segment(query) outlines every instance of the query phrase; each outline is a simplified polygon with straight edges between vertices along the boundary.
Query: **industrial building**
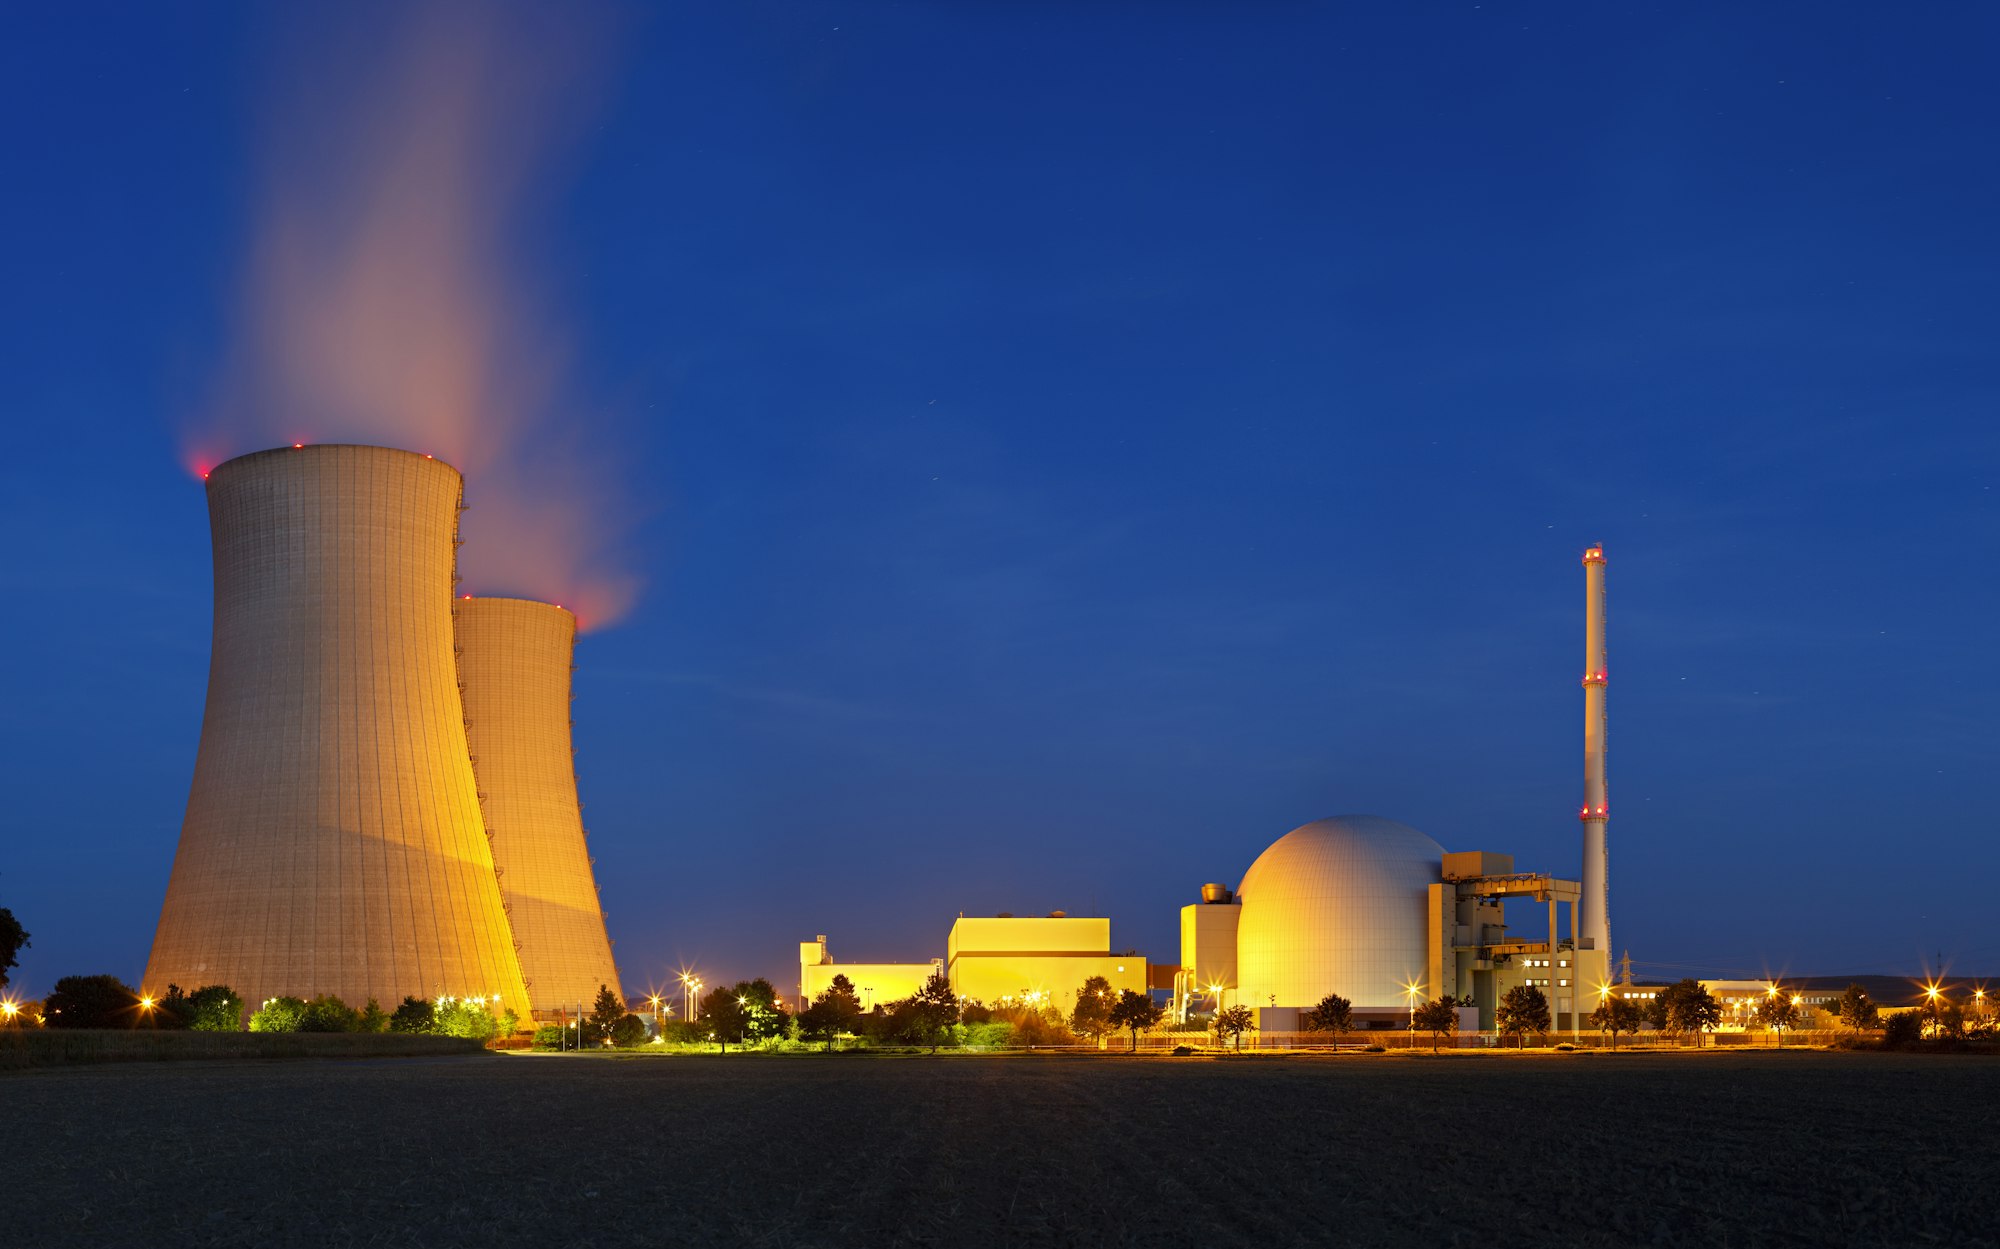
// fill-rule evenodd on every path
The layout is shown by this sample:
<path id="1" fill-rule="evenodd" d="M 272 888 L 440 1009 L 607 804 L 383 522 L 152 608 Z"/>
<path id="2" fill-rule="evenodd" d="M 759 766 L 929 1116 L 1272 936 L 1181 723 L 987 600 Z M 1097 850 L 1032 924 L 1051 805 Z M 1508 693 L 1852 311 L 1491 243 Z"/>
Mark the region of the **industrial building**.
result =
<path id="1" fill-rule="evenodd" d="M 809 1003 L 839 975 L 845 975 L 861 995 L 864 1010 L 911 996 L 934 974 L 942 971 L 960 999 L 988 1004 L 1017 1001 L 1046 1002 L 1067 1013 L 1087 979 L 1103 976 L 1114 994 L 1128 989 L 1144 994 L 1155 981 L 1170 988 L 1175 968 L 1151 968 L 1140 952 L 1112 950 L 1108 918 L 1071 917 L 1060 911 L 1030 918 L 1007 914 L 985 917 L 959 916 L 948 933 L 945 958 L 927 963 L 833 963 L 824 936 L 800 944 L 800 1001 Z"/>
<path id="2" fill-rule="evenodd" d="M 800 980 L 797 1000 L 801 1009 L 827 990 L 836 976 L 845 976 L 853 987 L 864 1010 L 911 997 L 933 976 L 943 970 L 944 960 L 938 959 L 925 963 L 834 963 L 826 938 L 822 933 L 813 941 L 800 943 Z"/>
<path id="3" fill-rule="evenodd" d="M 547 1013 L 593 1001 L 600 987 L 620 985 L 586 842 L 573 763 L 571 708 L 576 619 L 562 606 L 523 599 L 464 596 L 455 603 L 458 663 L 472 766 L 480 790 L 485 826 L 528 997 L 535 1011 Z"/>
<path id="4" fill-rule="evenodd" d="M 1609 983 L 1607 800 L 1605 767 L 1606 663 L 1603 550 L 1595 545 L 1582 556 L 1586 582 L 1585 747 L 1581 880 L 1517 871 L 1511 855 L 1486 851 L 1447 852 L 1437 841 L 1406 825 L 1371 815 L 1343 816 L 1302 825 L 1272 844 L 1248 867 L 1236 889 L 1210 883 L 1181 913 L 1181 958 L 1173 996 L 1176 1016 L 1238 1004 L 1256 1009 L 1260 1031 L 1296 1031 L 1303 1013 L 1331 993 L 1349 999 L 1362 1026 L 1399 1024 L 1414 1003 L 1446 997 L 1471 1001 L 1466 1024 L 1490 1029 L 1497 1001 L 1516 985 L 1533 985 L 1547 996 L 1556 1028 L 1571 1028 L 1596 1006 L 1598 988 Z M 1508 904 L 1534 909 L 1537 923 L 1509 925 Z"/>

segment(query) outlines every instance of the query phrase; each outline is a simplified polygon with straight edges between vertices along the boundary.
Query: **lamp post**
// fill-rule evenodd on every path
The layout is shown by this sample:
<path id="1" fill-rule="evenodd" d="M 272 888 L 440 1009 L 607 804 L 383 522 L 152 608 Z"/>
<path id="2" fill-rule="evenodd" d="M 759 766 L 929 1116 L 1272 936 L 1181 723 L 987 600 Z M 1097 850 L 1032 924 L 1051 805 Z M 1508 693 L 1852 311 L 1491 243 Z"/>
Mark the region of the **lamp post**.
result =
<path id="1" fill-rule="evenodd" d="M 1409 1014 L 1408 1025 L 1408 1036 L 1406 1049 L 1414 1049 L 1414 1007 L 1420 987 L 1416 982 L 1404 984 Z"/>

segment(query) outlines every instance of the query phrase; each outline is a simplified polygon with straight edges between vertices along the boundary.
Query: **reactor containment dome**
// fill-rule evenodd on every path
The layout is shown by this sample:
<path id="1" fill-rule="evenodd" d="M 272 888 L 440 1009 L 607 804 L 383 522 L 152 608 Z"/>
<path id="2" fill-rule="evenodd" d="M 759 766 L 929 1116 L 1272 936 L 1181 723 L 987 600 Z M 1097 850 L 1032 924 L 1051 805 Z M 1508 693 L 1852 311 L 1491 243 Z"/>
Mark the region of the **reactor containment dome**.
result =
<path id="1" fill-rule="evenodd" d="M 1241 908 L 1237 944 L 1240 1001 L 1255 1006 L 1309 1007 L 1329 993 L 1339 993 L 1360 1007 L 1402 1004 L 1407 984 L 1423 978 L 1426 955 L 1427 890 L 1437 880 L 1444 849 L 1434 840 L 1408 825 L 1375 816 L 1350 815 L 1316 821 L 1294 829 L 1265 850 L 1246 871 L 1239 889 Z"/>

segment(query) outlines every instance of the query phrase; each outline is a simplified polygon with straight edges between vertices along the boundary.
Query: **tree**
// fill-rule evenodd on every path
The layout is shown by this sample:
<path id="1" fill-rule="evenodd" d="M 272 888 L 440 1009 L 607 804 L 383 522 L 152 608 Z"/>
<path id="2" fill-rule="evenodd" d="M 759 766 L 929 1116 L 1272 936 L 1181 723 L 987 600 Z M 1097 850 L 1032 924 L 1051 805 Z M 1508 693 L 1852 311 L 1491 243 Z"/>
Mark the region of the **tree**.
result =
<path id="1" fill-rule="evenodd" d="M 418 1035 L 430 1034 L 436 1031 L 436 1010 L 430 1001 L 413 997 L 406 997 L 389 1018 L 388 1029 L 391 1033 Z"/>
<path id="2" fill-rule="evenodd" d="M 1315 1006 L 1306 1012 L 1302 1021 L 1307 1031 L 1332 1033 L 1338 1035 L 1347 1033 L 1352 1027 L 1352 1006 L 1349 1000 L 1335 993 L 1329 993 Z"/>
<path id="3" fill-rule="evenodd" d="M 1692 978 L 1685 978 L 1660 992 L 1649 1013 L 1656 1026 L 1672 1037 L 1693 1033 L 1699 1046 L 1701 1033 L 1713 1029 L 1721 1020 L 1722 1008 L 1705 987 Z"/>
<path id="4" fill-rule="evenodd" d="M 1109 980 L 1101 975 L 1088 978 L 1077 992 L 1070 1023 L 1071 1031 L 1097 1042 L 1120 1026 L 1112 1021 L 1115 998 Z"/>
<path id="5" fill-rule="evenodd" d="M 44 1005 L 47 1026 L 67 1029 L 90 1028 L 133 1028 L 140 1022 L 141 1012 L 137 993 L 113 975 L 63 977 L 56 982 Z"/>
<path id="6" fill-rule="evenodd" d="M 1150 995 L 1131 990 L 1124 990 L 1109 1015 L 1110 1022 L 1131 1032 L 1131 1052 L 1136 1052 L 1136 1045 L 1139 1033 L 1158 1024 L 1164 1016 L 1164 1009 L 1152 1000 Z"/>
<path id="7" fill-rule="evenodd" d="M 612 1026 L 611 1037 L 614 1045 L 620 1048 L 634 1048 L 644 1044 L 647 1039 L 647 1027 L 645 1021 L 637 1015 L 628 1013 Z"/>
<path id="8" fill-rule="evenodd" d="M 842 1031 L 852 1031 L 862 1014 L 858 996 L 851 981 L 843 974 L 836 974 L 825 990 L 820 993 L 800 1016 L 801 1034 L 810 1039 L 824 1039 L 828 1052 L 832 1050 L 836 1038 Z"/>
<path id="9" fill-rule="evenodd" d="M 1236 1049 L 1240 1052 L 1242 1033 L 1256 1029 L 1254 1012 L 1247 1007 L 1239 1005 L 1220 1010 L 1214 1015 L 1212 1024 L 1218 1035 L 1218 1039 L 1227 1042 L 1233 1039 Z"/>
<path id="10" fill-rule="evenodd" d="M 1538 987 L 1522 984 L 1509 989 L 1499 1002 L 1495 1016 L 1500 1033 L 1518 1037 L 1517 1047 L 1523 1046 L 1526 1032 L 1544 1036 L 1551 1028 L 1551 1014 L 1547 998 Z"/>
<path id="11" fill-rule="evenodd" d="M 290 1033 L 299 1031 L 307 1006 L 306 1002 L 296 997 L 280 996 L 265 1001 L 249 1020 L 249 1031 L 261 1033 Z"/>
<path id="12" fill-rule="evenodd" d="M 739 982 L 734 988 L 744 1015 L 743 1036 L 746 1041 L 759 1041 L 783 1035 L 790 1018 L 778 1003 L 776 989 L 767 979 L 760 978 L 747 982 Z"/>
<path id="13" fill-rule="evenodd" d="M 377 999 L 370 997 L 357 1018 L 357 1031 L 369 1034 L 379 1034 L 388 1030 L 389 1016 L 382 1009 Z"/>
<path id="14" fill-rule="evenodd" d="M 1603 997 L 1589 1017 L 1590 1023 L 1599 1030 L 1611 1033 L 1613 1049 L 1615 1049 L 1619 1032 L 1636 1033 L 1642 1021 L 1643 1013 L 1637 1004 L 1614 994 Z"/>
<path id="15" fill-rule="evenodd" d="M 703 997 L 699 1003 L 697 1016 L 710 1038 L 719 1042 L 722 1052 L 727 1053 L 727 1044 L 742 1037 L 745 1023 L 743 1008 L 734 987 L 718 987 Z"/>
<path id="16" fill-rule="evenodd" d="M 1785 1029 L 1796 1026 L 1800 1013 L 1798 1005 L 1790 995 L 1779 992 L 1767 995 L 1757 1006 L 1756 1016 L 1763 1025 L 1777 1035 L 1778 1046 L 1782 1047 L 1782 1034 Z"/>
<path id="17" fill-rule="evenodd" d="M 1454 998 L 1445 996 L 1415 1008 L 1413 1021 L 1416 1028 L 1430 1032 L 1433 1037 L 1433 1053 L 1437 1051 L 1439 1039 L 1446 1034 L 1456 1036 L 1459 1030 L 1458 1004 Z"/>
<path id="18" fill-rule="evenodd" d="M 176 984 L 170 983 L 165 993 L 157 1001 L 150 1021 L 155 1028 L 162 1030 L 181 1030 L 189 1027 L 192 1019 L 193 1008 L 186 993 Z M 142 998 L 141 1010 L 145 1009 Z"/>
<path id="19" fill-rule="evenodd" d="M 940 972 L 934 972 L 911 1000 L 915 1010 L 917 1026 L 935 1054 L 943 1038 L 959 1018 L 959 1001 L 946 976 Z"/>
<path id="20" fill-rule="evenodd" d="M 1857 1034 L 1861 1030 L 1875 1028 L 1880 1016 L 1880 1008 L 1858 983 L 1850 983 L 1838 1000 L 1836 1012 L 1840 1021 Z"/>
<path id="21" fill-rule="evenodd" d="M 30 934 L 22 928 L 9 908 L 0 907 L 0 988 L 4 988 L 9 982 L 8 972 L 17 965 L 17 954 L 20 949 L 30 947 Z"/>
<path id="22" fill-rule="evenodd" d="M 603 1045 L 610 1043 L 611 1030 L 626 1013 L 626 1004 L 620 994 L 601 984 L 585 1027 L 585 1032 L 591 1041 Z"/>
<path id="23" fill-rule="evenodd" d="M 299 1020 L 297 1031 L 316 1033 L 341 1033 L 357 1031 L 360 1015 L 337 996 L 322 994 L 307 1002 Z"/>

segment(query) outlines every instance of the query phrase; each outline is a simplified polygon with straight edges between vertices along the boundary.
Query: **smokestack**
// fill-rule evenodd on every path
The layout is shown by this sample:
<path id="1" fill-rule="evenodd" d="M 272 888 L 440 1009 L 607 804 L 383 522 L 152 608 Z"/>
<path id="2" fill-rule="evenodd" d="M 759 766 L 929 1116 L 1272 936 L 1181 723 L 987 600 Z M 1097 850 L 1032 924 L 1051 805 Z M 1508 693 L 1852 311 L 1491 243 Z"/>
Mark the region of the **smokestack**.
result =
<path id="1" fill-rule="evenodd" d="M 601 986 L 620 987 L 587 849 L 574 771 L 570 709 L 576 618 L 560 606 L 520 598 L 463 598 L 454 605 L 467 733 L 494 859 L 531 1002 L 537 1010 L 556 1011 L 563 1003 L 592 1002 Z"/>
<path id="2" fill-rule="evenodd" d="M 1583 833 L 1581 893 L 1578 918 L 1579 936 L 1608 959 L 1608 855 L 1606 839 L 1608 812 L 1606 781 L 1606 686 L 1608 671 L 1605 635 L 1605 559 L 1600 543 L 1589 548 L 1582 557 L 1586 576 L 1586 663 L 1582 681 L 1585 697 L 1585 791 L 1581 817 Z"/>
<path id="3" fill-rule="evenodd" d="M 422 455 L 370 446 L 317 445 L 265 451 L 230 460 L 207 475 L 215 580 L 214 633 L 207 701 L 188 807 L 144 984 L 150 992 L 226 983 L 252 1004 L 277 995 L 335 994 L 356 1007 L 371 998 L 390 1008 L 404 997 L 495 996 L 525 1018 L 528 1004 L 479 807 L 454 666 L 452 597 L 463 483 L 456 469 Z"/>

